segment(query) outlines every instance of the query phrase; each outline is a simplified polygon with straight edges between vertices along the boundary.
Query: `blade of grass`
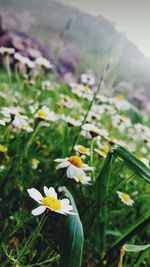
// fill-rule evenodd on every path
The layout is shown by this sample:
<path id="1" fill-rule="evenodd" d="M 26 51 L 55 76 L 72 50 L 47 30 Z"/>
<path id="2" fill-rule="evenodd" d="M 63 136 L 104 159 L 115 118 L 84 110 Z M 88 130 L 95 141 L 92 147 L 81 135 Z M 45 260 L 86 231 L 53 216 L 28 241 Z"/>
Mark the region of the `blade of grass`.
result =
<path id="1" fill-rule="evenodd" d="M 126 242 L 127 241 L 134 236 L 140 232 L 144 229 L 145 229 L 145 227 L 149 225 L 150 221 L 150 215 L 147 216 L 147 217 L 139 222 L 127 231 L 125 233 L 121 238 L 117 240 L 113 246 L 109 249 L 105 257 L 104 256 L 104 260 L 108 261 L 107 262 L 106 267 L 110 266 L 110 265 L 113 260 L 113 254 L 121 248 Z M 99 264 L 98 266 L 100 266 Z"/>
<path id="2" fill-rule="evenodd" d="M 60 188 L 70 200 L 73 207 L 73 212 L 77 213 L 75 214 L 77 215 L 71 215 L 67 216 L 66 225 L 65 224 L 64 234 L 64 238 L 62 242 L 62 245 L 60 257 L 60 267 L 80 267 L 81 265 L 83 247 L 84 237 L 82 224 L 78 213 L 75 202 L 72 196 L 68 190 L 64 187 Z"/>
<path id="3" fill-rule="evenodd" d="M 122 147 L 117 147 L 119 148 L 115 149 L 113 153 L 118 157 L 124 160 L 124 161 L 129 168 L 133 170 L 135 174 L 142 177 L 143 179 L 149 183 L 150 183 L 150 169 L 141 161 L 137 158 L 130 152 L 124 148 Z"/>
<path id="4" fill-rule="evenodd" d="M 98 214 L 95 227 L 96 231 L 97 241 L 98 248 L 100 252 L 100 256 L 102 257 L 104 252 L 105 247 L 106 227 L 108 218 L 107 201 L 104 200 L 106 200 L 108 196 L 109 184 L 110 176 L 112 165 L 112 154 L 113 153 L 109 152 L 105 160 L 99 175 L 96 181 L 95 186 L 95 195 L 94 195 Z"/>

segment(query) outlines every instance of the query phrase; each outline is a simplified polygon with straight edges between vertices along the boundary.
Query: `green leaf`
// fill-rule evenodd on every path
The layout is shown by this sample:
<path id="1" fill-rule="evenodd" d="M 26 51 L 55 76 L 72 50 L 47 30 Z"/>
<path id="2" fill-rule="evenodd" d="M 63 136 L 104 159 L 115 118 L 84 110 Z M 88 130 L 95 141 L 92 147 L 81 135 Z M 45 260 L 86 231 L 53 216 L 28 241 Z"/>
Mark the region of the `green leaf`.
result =
<path id="1" fill-rule="evenodd" d="M 149 183 L 150 183 L 150 169 L 141 161 L 137 158 L 131 153 L 124 148 L 123 147 L 119 147 L 115 149 L 114 150 L 113 154 L 117 156 L 122 159 L 123 159 L 127 166 L 134 171 L 134 173 L 141 177 Z"/>
<path id="2" fill-rule="evenodd" d="M 150 244 L 146 245 L 131 245 L 125 244 L 123 247 L 124 250 L 128 252 L 139 252 L 149 248 L 150 246 Z"/>
<path id="3" fill-rule="evenodd" d="M 105 248 L 106 228 L 108 218 L 107 203 L 108 193 L 109 185 L 110 175 L 112 164 L 112 153 L 109 152 L 105 160 L 99 175 L 96 181 L 95 188 L 95 199 L 98 217 L 98 218 L 96 221 L 95 228 L 97 245 L 98 249 L 100 252 L 100 253 L 102 257 Z"/>
<path id="4" fill-rule="evenodd" d="M 75 202 L 72 196 L 68 190 L 64 187 L 60 188 L 65 194 L 67 198 L 69 198 L 73 207 L 73 212 L 77 213 L 75 214 L 77 215 L 71 215 L 67 216 L 66 224 L 64 229 L 62 230 L 64 231 L 64 235 L 60 257 L 60 267 L 80 267 L 81 265 L 83 247 L 84 237 L 83 233 L 83 229 L 81 221 L 76 207 Z"/>

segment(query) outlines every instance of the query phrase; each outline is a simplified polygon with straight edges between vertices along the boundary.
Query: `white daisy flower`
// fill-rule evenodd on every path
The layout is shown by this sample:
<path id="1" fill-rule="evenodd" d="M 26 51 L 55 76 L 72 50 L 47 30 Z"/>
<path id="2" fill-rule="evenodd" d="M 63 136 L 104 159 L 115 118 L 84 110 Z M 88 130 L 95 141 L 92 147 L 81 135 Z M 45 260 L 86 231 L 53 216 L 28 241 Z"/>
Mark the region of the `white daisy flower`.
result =
<path id="1" fill-rule="evenodd" d="M 74 149 L 78 154 L 89 155 L 90 155 L 90 149 L 84 146 L 80 145 L 76 145 L 75 144 Z"/>
<path id="2" fill-rule="evenodd" d="M 129 195 L 123 192 L 117 191 L 117 193 L 122 202 L 128 206 L 132 206 L 134 202 Z"/>
<path id="3" fill-rule="evenodd" d="M 5 120 L 1 119 L 0 120 L 0 125 L 5 126 L 6 124 Z"/>
<path id="4" fill-rule="evenodd" d="M 45 90 L 50 90 L 51 88 L 51 82 L 47 80 L 43 81 L 42 82 L 42 89 Z"/>
<path id="5" fill-rule="evenodd" d="M 37 169 L 40 162 L 40 161 L 35 158 L 33 158 L 32 161 L 32 169 Z"/>
<path id="6" fill-rule="evenodd" d="M 95 80 L 94 76 L 86 74 L 82 74 L 80 77 L 81 84 L 82 83 L 86 85 L 91 86 L 95 85 Z"/>
<path id="7" fill-rule="evenodd" d="M 88 171 L 89 170 L 93 171 L 93 167 L 91 167 L 86 164 L 84 164 L 80 156 L 74 155 L 76 156 L 72 156 L 62 159 L 54 159 L 56 160 L 54 161 L 59 163 L 56 168 L 57 170 L 61 168 L 67 168 L 67 177 L 70 178 L 74 177 L 74 174 L 77 172 L 81 174 L 81 175 L 85 175 L 84 171 Z"/>
<path id="8" fill-rule="evenodd" d="M 83 124 L 82 129 L 90 134 L 92 138 L 99 136 L 101 136 L 105 138 L 109 137 L 108 136 L 108 134 L 107 130 L 103 129 L 101 129 L 92 124 L 88 124 L 88 123 L 84 125 Z"/>
<path id="9" fill-rule="evenodd" d="M 58 120 L 58 117 L 55 112 L 51 111 L 50 110 L 48 107 L 44 106 L 36 112 L 35 117 L 41 119 L 41 120 L 50 121 L 54 121 Z"/>
<path id="10" fill-rule="evenodd" d="M 69 177 L 75 180 L 76 182 L 80 182 L 80 183 L 85 185 L 86 184 L 91 184 L 89 182 L 91 181 L 91 177 L 88 176 L 84 173 L 86 172 L 82 172 L 79 170 L 77 168 L 75 172 L 74 170 L 72 177 Z"/>
<path id="11" fill-rule="evenodd" d="M 43 187 L 45 195 L 44 198 L 42 195 L 37 189 L 33 188 L 27 190 L 29 194 L 29 196 L 39 203 L 41 205 L 30 212 L 35 216 L 42 214 L 47 209 L 53 212 L 59 213 L 64 215 L 71 214 L 75 215 L 76 214 L 72 212 L 73 208 L 71 204 L 70 203 L 69 199 L 66 198 L 61 200 L 57 198 L 57 194 L 54 188 L 50 187 L 51 188 L 47 188 L 46 186 Z"/>
<path id="12" fill-rule="evenodd" d="M 75 126 L 80 126 L 81 125 L 81 121 L 77 120 L 76 120 L 73 118 L 69 116 L 62 115 L 61 117 L 66 123 L 67 121 L 68 126 L 72 127 Z"/>
<path id="13" fill-rule="evenodd" d="M 35 62 L 35 64 L 46 69 L 48 69 L 52 68 L 52 63 L 51 65 L 50 61 L 43 57 L 38 57 Z"/>
<path id="14" fill-rule="evenodd" d="M 12 122 L 12 125 L 16 127 L 18 129 L 22 129 L 27 131 L 28 133 L 33 132 L 33 128 L 31 126 L 28 122 L 28 118 L 25 116 L 19 114 L 18 116 L 17 114 Z"/>
<path id="15" fill-rule="evenodd" d="M 14 54 L 15 50 L 14 48 L 2 47 L 0 47 L 0 54 L 4 55 L 8 54 L 9 55 Z"/>

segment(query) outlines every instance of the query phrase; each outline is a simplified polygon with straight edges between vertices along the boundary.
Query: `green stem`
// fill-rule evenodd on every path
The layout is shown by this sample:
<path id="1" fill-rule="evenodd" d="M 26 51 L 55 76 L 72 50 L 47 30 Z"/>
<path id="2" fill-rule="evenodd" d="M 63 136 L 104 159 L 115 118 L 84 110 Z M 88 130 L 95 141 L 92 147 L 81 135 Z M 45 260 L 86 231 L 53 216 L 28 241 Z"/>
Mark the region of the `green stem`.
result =
<path id="1" fill-rule="evenodd" d="M 10 58 L 8 54 L 6 54 L 5 59 L 6 68 L 9 82 L 11 83 L 12 81 L 11 77 L 12 75 L 11 76 L 10 62 Z"/>
<path id="2" fill-rule="evenodd" d="M 81 131 L 82 127 L 85 123 L 90 111 L 91 111 L 91 109 L 94 103 L 95 103 L 96 97 L 100 90 L 102 86 L 105 76 L 105 75 L 107 72 L 110 66 L 110 64 L 108 63 L 101 76 L 100 79 L 97 89 L 94 94 L 93 97 L 92 101 L 91 101 L 88 109 L 85 115 L 81 125 L 79 128 L 78 133 L 76 137 L 72 147 L 71 152 L 72 154 L 73 149 L 77 142 Z"/>
<path id="3" fill-rule="evenodd" d="M 34 132 L 32 134 L 25 147 L 25 149 L 24 154 L 26 158 L 28 157 L 28 153 L 29 149 L 37 134 L 41 126 L 40 122 L 39 122 L 36 127 Z"/>

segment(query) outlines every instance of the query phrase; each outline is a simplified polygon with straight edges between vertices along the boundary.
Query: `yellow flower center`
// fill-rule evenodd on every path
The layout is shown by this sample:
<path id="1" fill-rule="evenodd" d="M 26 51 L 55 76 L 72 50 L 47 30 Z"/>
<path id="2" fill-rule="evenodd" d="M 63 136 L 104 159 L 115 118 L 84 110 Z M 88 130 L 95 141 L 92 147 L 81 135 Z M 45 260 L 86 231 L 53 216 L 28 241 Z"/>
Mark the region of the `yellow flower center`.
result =
<path id="1" fill-rule="evenodd" d="M 128 202 L 130 201 L 130 196 L 129 195 L 125 193 L 121 193 L 121 197 L 123 201 Z"/>
<path id="2" fill-rule="evenodd" d="M 109 143 L 111 144 L 115 144 L 117 141 L 118 140 L 114 137 L 112 136 L 108 138 Z"/>
<path id="3" fill-rule="evenodd" d="M 61 210 L 61 202 L 57 199 L 53 197 L 49 196 L 44 197 L 41 201 L 41 204 L 48 207 L 50 209 L 56 211 Z"/>
<path id="4" fill-rule="evenodd" d="M 64 95 L 64 101 L 68 101 L 68 96 L 66 95 Z"/>
<path id="5" fill-rule="evenodd" d="M 85 93 L 88 93 L 89 92 L 89 88 L 88 85 L 85 85 L 84 88 Z"/>
<path id="6" fill-rule="evenodd" d="M 68 161 L 75 166 L 79 168 L 82 168 L 83 167 L 83 163 L 81 158 L 78 156 L 72 156 L 68 158 Z"/>
<path id="7" fill-rule="evenodd" d="M 116 96 L 116 98 L 120 100 L 124 100 L 125 99 L 124 95 L 120 95 L 122 94 Z"/>
<path id="8" fill-rule="evenodd" d="M 32 164 L 34 165 L 39 163 L 40 161 L 34 158 L 33 160 L 32 158 Z"/>
<path id="9" fill-rule="evenodd" d="M 99 155 L 103 157 L 106 157 L 107 153 L 104 151 L 100 149 L 99 150 Z"/>
<path id="10" fill-rule="evenodd" d="M 37 112 L 37 116 L 40 118 L 46 119 L 47 117 L 47 113 L 41 110 L 40 110 Z"/>
<path id="11" fill-rule="evenodd" d="M 87 148 L 83 146 L 80 146 L 78 149 L 79 154 L 80 153 L 84 153 L 82 154 L 87 153 Z"/>

